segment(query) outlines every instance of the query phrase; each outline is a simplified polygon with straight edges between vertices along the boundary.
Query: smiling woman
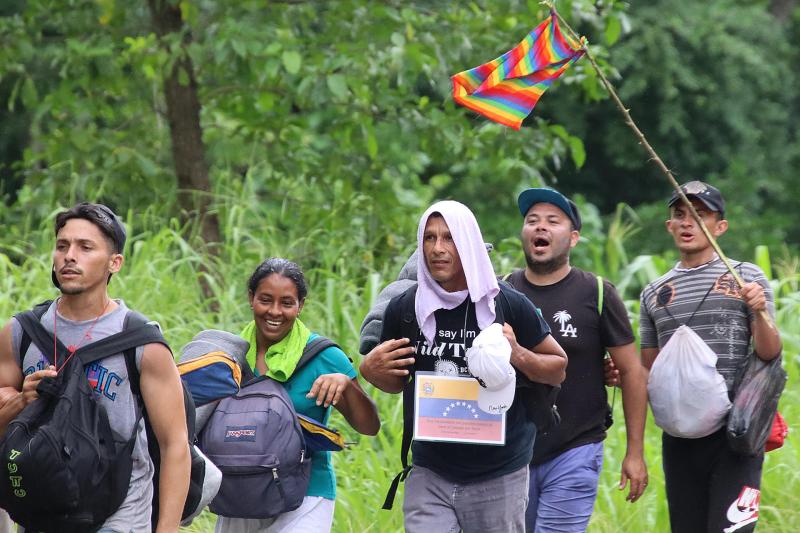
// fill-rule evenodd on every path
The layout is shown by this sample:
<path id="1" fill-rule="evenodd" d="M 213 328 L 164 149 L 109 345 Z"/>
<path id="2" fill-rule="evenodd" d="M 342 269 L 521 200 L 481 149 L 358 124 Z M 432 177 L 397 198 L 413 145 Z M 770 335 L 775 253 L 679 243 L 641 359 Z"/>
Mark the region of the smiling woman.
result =
<path id="1" fill-rule="evenodd" d="M 299 285 L 285 274 L 272 274 L 262 278 L 255 287 L 251 286 L 249 294 L 251 307 L 256 325 L 256 336 L 265 350 L 271 345 L 281 341 L 290 331 L 302 309 L 305 295 L 305 284 Z M 256 365 L 257 370 L 263 375 L 267 371 L 265 359 L 259 358 Z"/>
<path id="2" fill-rule="evenodd" d="M 240 335 L 251 343 L 246 359 L 256 375 L 266 375 L 282 383 L 298 413 L 326 424 L 334 406 L 355 430 L 363 434 L 374 435 L 379 431 L 380 424 L 375 404 L 361 388 L 349 358 L 336 346 L 326 348 L 300 369 L 295 369 L 306 345 L 319 336 L 307 328 L 300 318 L 308 290 L 302 270 L 297 264 L 282 258 L 270 258 L 259 265 L 249 279 L 248 286 L 249 301 L 253 312 L 253 321 L 245 327 Z M 219 517 L 215 531 L 238 533 L 249 532 L 330 531 L 333 519 L 336 482 L 329 451 L 321 451 L 313 453 L 309 487 L 303 502 L 299 508 L 270 519 L 249 519 L 230 517 Z"/>

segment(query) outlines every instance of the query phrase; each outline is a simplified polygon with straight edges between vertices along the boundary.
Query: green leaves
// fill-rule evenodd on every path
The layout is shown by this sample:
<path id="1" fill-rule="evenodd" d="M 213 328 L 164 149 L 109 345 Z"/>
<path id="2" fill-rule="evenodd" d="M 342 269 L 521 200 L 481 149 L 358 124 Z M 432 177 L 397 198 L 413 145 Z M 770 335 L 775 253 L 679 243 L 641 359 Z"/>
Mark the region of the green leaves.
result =
<path id="1" fill-rule="evenodd" d="M 621 34 L 622 28 L 621 21 L 617 18 L 612 16 L 607 19 L 606 24 L 606 28 L 604 34 L 607 46 L 613 46 L 618 40 Z"/>
<path id="2" fill-rule="evenodd" d="M 455 4 L 446 10 L 431 10 L 427 2 L 380 3 L 352 0 L 323 3 L 198 2 L 179 0 L 182 17 L 192 36 L 191 45 L 183 48 L 180 35 L 169 36 L 161 47 L 155 38 L 146 5 L 122 9 L 112 0 L 82 0 L 68 7 L 32 0 L 17 32 L 17 54 L 0 49 L 0 72 L 11 72 L 12 61 L 23 65 L 15 101 L 34 112 L 33 140 L 22 167 L 40 169 L 27 179 L 42 206 L 64 197 L 65 185 L 74 174 L 82 177 L 73 188 L 78 197 L 117 193 L 123 205 L 150 205 L 149 190 L 160 190 L 158 208 L 173 213 L 175 186 L 170 149 L 171 141 L 164 117 L 163 79 L 182 52 L 191 56 L 201 97 L 203 137 L 213 178 L 254 174 L 277 187 L 282 179 L 313 180 L 320 191 L 339 179 L 370 201 L 345 195 L 346 211 L 358 208 L 366 242 L 392 243 L 374 251 L 375 260 L 392 256 L 414 240 L 413 224 L 423 204 L 435 196 L 459 198 L 472 206 L 486 225 L 487 236 L 501 236 L 518 220 L 510 206 L 518 188 L 535 184 L 566 161 L 579 167 L 587 159 L 582 141 L 574 131 L 553 132 L 538 110 L 520 133 L 505 129 L 452 104 L 450 75 L 489 60 L 517 43 L 546 12 L 537 4 L 531 16 L 519 11 L 518 0 Z M 569 92 L 584 95 L 593 82 L 579 83 L 571 71 L 548 95 L 546 105 L 559 106 Z M 576 0 L 571 11 L 581 14 L 597 11 L 590 2 Z M 51 27 L 60 28 L 43 43 L 40 36 Z M 190 83 L 188 72 L 178 71 L 180 84 Z M 259 190 L 260 199 L 275 192 Z"/>
<path id="3" fill-rule="evenodd" d="M 569 146 L 571 155 L 576 168 L 580 169 L 583 165 L 586 159 L 586 154 L 583 141 L 579 138 L 575 136 L 569 136 L 568 141 Z"/>
<path id="4" fill-rule="evenodd" d="M 797 242 L 800 231 L 784 215 L 794 209 L 785 200 L 794 197 L 796 169 L 800 151 L 797 142 L 797 95 L 784 88 L 796 85 L 798 52 L 790 45 L 794 41 L 761 4 L 737 2 L 695 2 L 688 0 L 660 0 L 653 2 L 635 2 L 626 14 L 612 10 L 605 22 L 605 41 L 618 43 L 610 51 L 597 54 L 602 67 L 618 89 L 622 101 L 667 166 L 673 170 L 680 181 L 703 178 L 722 188 L 731 206 L 748 205 L 740 217 L 732 211 L 739 237 L 727 242 L 731 255 L 749 255 L 756 242 L 774 245 L 787 241 Z M 556 112 L 555 119 L 584 140 L 591 161 L 579 172 L 570 172 L 565 178 L 587 193 L 607 211 L 621 200 L 636 205 L 646 202 L 663 202 L 667 184 L 612 104 L 589 106 L 583 113 Z M 643 250 L 653 243 L 642 231 L 632 246 Z M 604 185 L 613 176 L 617 187 Z"/>
<path id="5" fill-rule="evenodd" d="M 565 127 L 556 124 L 549 126 L 549 130 L 553 132 L 562 140 L 566 142 L 570 150 L 571 157 L 576 168 L 580 169 L 583 165 L 586 159 L 586 154 L 583 142 L 580 138 L 569 134 Z"/>
<path id="6" fill-rule="evenodd" d="M 299 72 L 302 65 L 302 57 L 298 51 L 288 50 L 283 52 L 281 57 L 283 65 L 286 70 L 289 74 L 296 74 Z"/>
<path id="7" fill-rule="evenodd" d="M 340 74 L 329 74 L 326 79 L 327 86 L 336 99 L 343 102 L 350 94 L 347 84 L 346 78 Z"/>

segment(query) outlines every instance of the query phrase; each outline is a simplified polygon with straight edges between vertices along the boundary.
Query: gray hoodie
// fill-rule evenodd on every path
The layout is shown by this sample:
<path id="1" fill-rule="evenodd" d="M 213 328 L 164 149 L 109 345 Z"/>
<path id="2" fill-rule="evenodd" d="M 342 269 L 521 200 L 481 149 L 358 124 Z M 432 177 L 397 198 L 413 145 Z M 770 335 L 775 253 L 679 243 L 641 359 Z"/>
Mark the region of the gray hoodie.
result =
<path id="1" fill-rule="evenodd" d="M 360 329 L 360 343 L 359 350 L 362 355 L 366 355 L 379 343 L 382 331 L 383 315 L 388 304 L 392 298 L 403 293 L 411 287 L 416 286 L 417 282 L 417 249 L 406 262 L 398 274 L 397 279 L 381 290 L 363 322 Z"/>

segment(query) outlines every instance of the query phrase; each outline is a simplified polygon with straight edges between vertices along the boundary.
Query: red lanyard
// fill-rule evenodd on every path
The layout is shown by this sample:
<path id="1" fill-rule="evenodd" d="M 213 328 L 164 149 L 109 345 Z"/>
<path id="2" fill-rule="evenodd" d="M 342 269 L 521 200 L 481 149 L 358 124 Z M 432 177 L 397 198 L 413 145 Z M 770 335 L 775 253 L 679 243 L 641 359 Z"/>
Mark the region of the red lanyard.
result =
<path id="1" fill-rule="evenodd" d="M 110 299 L 109 299 L 101 312 L 93 321 L 81 339 L 77 346 L 72 344 L 67 347 L 68 355 L 65 361 L 62 363 L 60 369 L 58 364 L 57 335 L 57 325 L 58 303 L 57 301 L 54 312 L 54 322 L 53 326 L 54 342 L 54 364 L 57 372 L 65 366 L 74 355 L 75 353 L 86 341 L 91 339 L 90 333 L 99 319 L 106 311 L 111 301 Z"/>

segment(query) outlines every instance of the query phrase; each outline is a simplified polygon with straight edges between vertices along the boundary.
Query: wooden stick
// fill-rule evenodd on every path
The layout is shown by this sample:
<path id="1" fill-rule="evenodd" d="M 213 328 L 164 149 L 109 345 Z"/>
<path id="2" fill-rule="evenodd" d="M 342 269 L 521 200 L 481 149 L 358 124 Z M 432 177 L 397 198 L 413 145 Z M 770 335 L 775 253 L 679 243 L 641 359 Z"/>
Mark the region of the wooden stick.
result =
<path id="1" fill-rule="evenodd" d="M 633 131 L 635 135 L 650 157 L 666 177 L 695 220 L 713 248 L 740 287 L 744 285 L 744 281 L 735 270 L 717 242 L 681 188 L 669 169 L 655 151 L 633 120 L 628 110 L 623 104 L 615 90 L 598 65 L 588 48 L 587 40 L 580 38 L 567 22 L 557 11 L 554 4 L 551 0 L 547 0 L 542 3 L 549 7 L 563 27 L 567 29 L 573 39 L 581 43 L 585 55 L 600 78 L 601 82 L 624 117 L 624 121 Z M 759 311 L 770 327 L 775 328 L 773 321 L 765 309 Z"/>

